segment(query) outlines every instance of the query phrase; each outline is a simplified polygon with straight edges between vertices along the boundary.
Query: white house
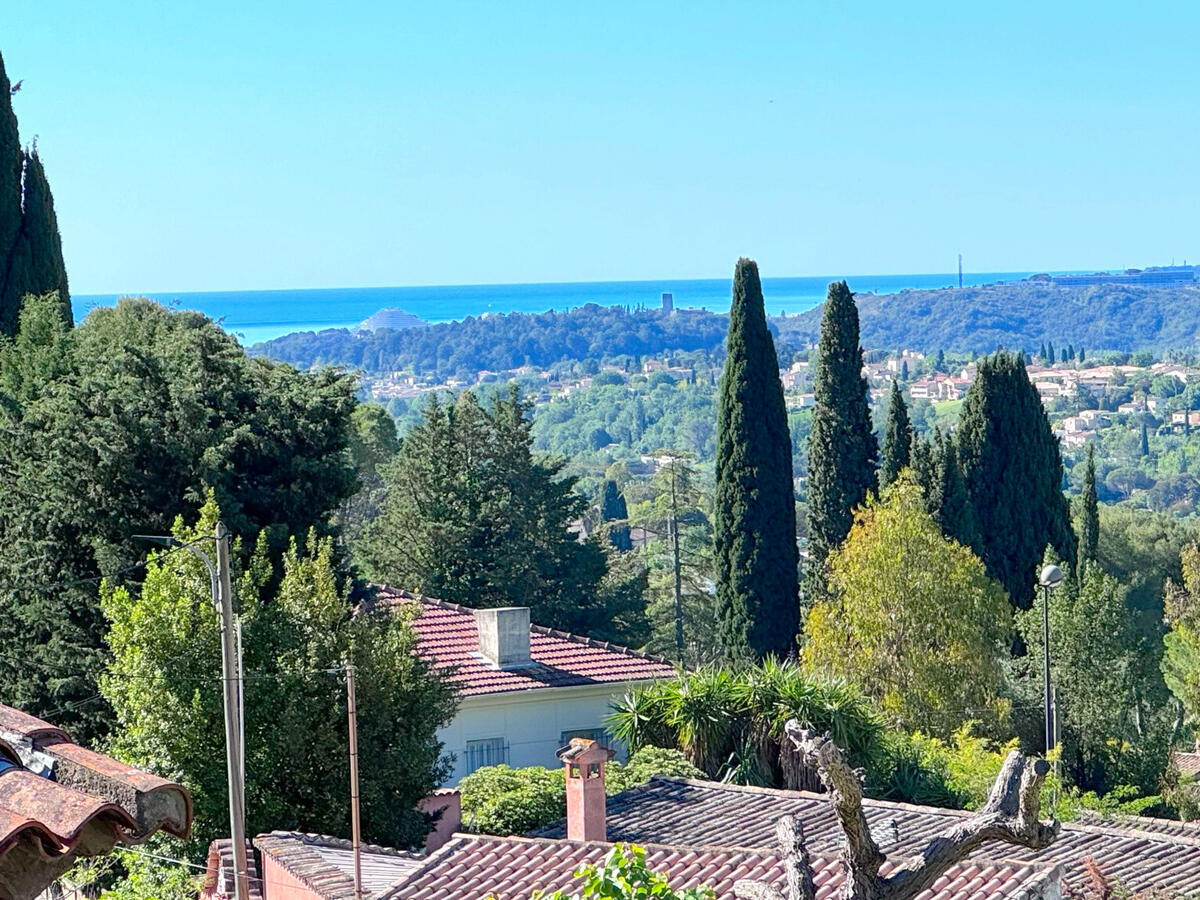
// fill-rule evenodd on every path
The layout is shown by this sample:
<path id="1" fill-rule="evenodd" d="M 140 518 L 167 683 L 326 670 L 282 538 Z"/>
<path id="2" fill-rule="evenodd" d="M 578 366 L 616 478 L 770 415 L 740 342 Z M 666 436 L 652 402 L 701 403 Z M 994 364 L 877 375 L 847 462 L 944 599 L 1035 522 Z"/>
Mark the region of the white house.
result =
<path id="1" fill-rule="evenodd" d="M 380 592 L 379 601 L 389 605 L 412 604 L 418 613 L 412 624 L 418 638 L 417 654 L 446 672 L 450 680 L 458 685 L 461 698 L 457 716 L 437 735 L 456 760 L 448 784 L 454 784 L 478 767 L 503 763 L 516 767 L 561 765 L 555 753 L 573 737 L 589 738 L 616 747 L 603 725 L 613 702 L 635 685 L 676 675 L 671 664 L 620 646 L 531 624 L 528 607 L 476 610 L 453 603 L 386 588 Z"/>

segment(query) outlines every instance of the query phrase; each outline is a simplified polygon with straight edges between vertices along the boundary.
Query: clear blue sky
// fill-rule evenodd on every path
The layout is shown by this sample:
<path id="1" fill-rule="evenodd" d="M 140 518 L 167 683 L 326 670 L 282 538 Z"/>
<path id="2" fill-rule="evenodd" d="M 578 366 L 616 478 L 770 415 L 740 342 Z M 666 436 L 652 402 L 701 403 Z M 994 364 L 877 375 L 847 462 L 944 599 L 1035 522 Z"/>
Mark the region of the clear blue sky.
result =
<path id="1" fill-rule="evenodd" d="M 951 271 L 958 251 L 974 271 L 1090 268 L 1200 260 L 1200 43 L 1200 13 L 1194 3 L 1020 2 L 558 3 L 373 0 L 190 3 L 185 0 L 14 1 L 5 5 L 0 45 L 11 78 L 26 80 L 14 102 L 25 139 L 36 134 L 54 191 L 73 290 L 78 293 L 726 276 L 740 254 L 756 256 L 766 276 Z"/>

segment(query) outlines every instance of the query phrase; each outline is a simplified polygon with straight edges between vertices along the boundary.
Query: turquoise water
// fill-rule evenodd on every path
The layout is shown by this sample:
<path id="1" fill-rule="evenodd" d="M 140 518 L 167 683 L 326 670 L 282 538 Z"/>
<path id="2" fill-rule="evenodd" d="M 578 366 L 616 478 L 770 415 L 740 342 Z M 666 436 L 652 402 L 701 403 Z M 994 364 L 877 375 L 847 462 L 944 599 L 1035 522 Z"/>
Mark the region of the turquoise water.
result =
<path id="1" fill-rule="evenodd" d="M 490 313 L 562 311 L 588 304 L 659 307 L 662 292 L 673 293 L 676 307 L 698 307 L 721 313 L 728 310 L 732 285 L 730 279 L 655 280 L 649 281 L 525 284 L 172 293 L 131 291 L 121 295 L 76 295 L 72 301 L 76 319 L 81 320 L 93 307 L 114 304 L 119 296 L 144 295 L 168 305 L 197 310 L 215 319 L 247 345 L 293 332 L 354 327 L 381 308 L 398 307 L 429 322 L 450 321 Z M 854 292 L 892 293 L 906 289 L 932 289 L 957 285 L 957 274 L 913 274 L 905 275 L 834 276 L 765 278 L 762 283 L 769 315 L 797 314 L 823 302 L 829 281 L 845 277 Z M 1033 273 L 964 273 L 964 284 L 972 285 L 1019 280 Z"/>

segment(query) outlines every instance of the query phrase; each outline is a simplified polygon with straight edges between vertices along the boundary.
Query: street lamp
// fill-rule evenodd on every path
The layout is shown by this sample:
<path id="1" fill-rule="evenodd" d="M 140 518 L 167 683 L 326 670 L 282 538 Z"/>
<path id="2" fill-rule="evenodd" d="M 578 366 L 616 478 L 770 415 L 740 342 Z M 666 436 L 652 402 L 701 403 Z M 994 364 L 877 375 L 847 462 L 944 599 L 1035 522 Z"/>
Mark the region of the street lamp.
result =
<path id="1" fill-rule="evenodd" d="M 1063 580 L 1063 571 L 1056 565 L 1046 565 L 1040 572 L 1039 583 L 1043 590 L 1044 658 L 1045 716 L 1046 750 L 1047 754 L 1054 748 L 1052 697 L 1050 677 L 1050 646 L 1048 610 L 1050 590 L 1059 586 Z"/>

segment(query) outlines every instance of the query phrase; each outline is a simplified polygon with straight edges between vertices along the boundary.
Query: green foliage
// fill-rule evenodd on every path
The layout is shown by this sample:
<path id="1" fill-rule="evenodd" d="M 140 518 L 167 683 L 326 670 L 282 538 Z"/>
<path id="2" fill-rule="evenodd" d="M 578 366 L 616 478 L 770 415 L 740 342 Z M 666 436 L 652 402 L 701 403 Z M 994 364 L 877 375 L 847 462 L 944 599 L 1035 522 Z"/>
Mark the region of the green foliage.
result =
<path id="1" fill-rule="evenodd" d="M 381 470 L 396 456 L 399 446 L 395 423 L 384 407 L 373 403 L 363 403 L 356 406 L 350 416 L 350 426 L 348 436 L 348 449 L 351 462 L 358 477 L 357 491 L 340 506 L 338 520 L 349 544 L 354 547 L 358 544 L 366 523 L 377 517 L 385 494 Z"/>
<path id="2" fill-rule="evenodd" d="M 606 479 L 604 483 L 603 492 L 600 502 L 600 514 L 602 522 L 609 523 L 608 537 L 613 549 L 624 553 L 633 549 L 628 521 L 629 516 L 626 502 L 614 480 Z"/>
<path id="3" fill-rule="evenodd" d="M 1086 562 L 1096 562 L 1099 557 L 1099 507 L 1096 484 L 1095 459 L 1095 446 L 1089 444 L 1084 476 L 1084 486 L 1081 498 L 1078 531 L 1078 558 L 1077 565 L 1081 569 Z"/>
<path id="4" fill-rule="evenodd" d="M 1068 578 L 1050 594 L 1049 615 L 1052 680 L 1056 693 L 1063 764 L 1076 787 L 1103 793 L 1122 783 L 1136 784 L 1146 793 L 1156 792 L 1167 763 L 1172 724 L 1170 711 L 1146 705 L 1138 694 L 1138 641 L 1127 613 L 1126 588 L 1094 563 L 1084 563 L 1079 580 Z M 1044 692 L 1042 653 L 1035 651 L 1013 663 L 1018 678 L 1027 682 L 1022 696 L 1035 705 Z M 1017 614 L 1017 628 L 1030 649 L 1044 646 L 1042 597 L 1032 609 Z"/>
<path id="5" fill-rule="evenodd" d="M 16 118 L 12 111 L 10 85 L 0 57 L 0 333 L 11 336 L 17 329 L 20 313 L 26 297 L 54 294 L 54 307 L 63 324 L 69 327 L 72 323 L 66 272 L 51 191 L 35 144 L 26 150 L 21 148 Z"/>
<path id="6" fill-rule="evenodd" d="M 854 511 L 876 487 L 875 461 L 877 448 L 868 406 L 866 381 L 862 374 L 862 354 L 859 344 L 859 321 L 855 300 L 845 282 L 831 283 L 822 320 L 815 379 L 815 404 L 809 446 L 808 511 L 809 550 L 808 601 L 818 599 L 822 592 L 828 555 L 841 544 L 850 530 Z"/>
<path id="7" fill-rule="evenodd" d="M 879 475 L 879 487 L 885 487 L 895 481 L 901 471 L 909 466 L 911 461 L 912 431 L 904 399 L 897 383 L 893 380 L 887 416 Z"/>
<path id="8" fill-rule="evenodd" d="M 1074 536 L 1070 527 L 1068 502 L 1062 492 L 1063 471 L 1058 441 L 1051 430 L 1038 393 L 1030 381 L 1020 354 L 1000 352 L 981 361 L 964 403 L 958 435 L 958 454 L 968 494 L 976 516 L 982 558 L 989 574 L 1004 585 L 1014 606 L 1027 609 L 1033 600 L 1034 572 L 1046 545 L 1052 545 L 1064 559 L 1074 559 Z"/>
<path id="9" fill-rule="evenodd" d="M 954 439 L 938 432 L 935 447 L 936 479 L 935 517 L 945 536 L 976 551 L 980 544 L 976 514 L 967 490 Z"/>
<path id="10" fill-rule="evenodd" d="M 701 887 L 673 890 L 664 876 L 649 869 L 646 860 L 646 850 L 636 845 L 618 844 L 614 845 L 601 865 L 584 865 L 574 875 L 582 883 L 579 892 L 573 895 L 560 890 L 550 894 L 535 890 L 531 900 L 581 900 L 585 898 L 608 898 L 612 900 L 714 900 L 715 894 L 710 888 Z"/>
<path id="11" fill-rule="evenodd" d="M 822 672 L 857 682 L 898 727 L 946 736 L 969 718 L 1002 719 L 1005 710 L 998 700 L 1010 618 L 1002 589 L 987 576 L 979 559 L 967 548 L 947 539 L 925 510 L 918 485 L 908 476 L 903 476 L 876 500 L 872 497 L 858 514 L 846 541 L 830 560 L 830 596 L 812 608 L 806 626 L 805 663 Z"/>
<path id="12" fill-rule="evenodd" d="M 740 258 L 735 271 L 725 371 L 722 376 L 717 419 L 716 483 L 714 501 L 714 529 L 719 637 L 727 659 L 792 656 L 799 628 L 798 565 L 791 445 L 775 347 L 766 323 L 761 285 L 755 262 Z"/>
<path id="13" fill-rule="evenodd" d="M 472 832 L 497 835 L 524 834 L 562 818 L 566 812 L 563 768 L 549 769 L 538 766 L 516 769 L 503 765 L 479 768 L 461 780 L 458 786 L 462 799 L 464 828 Z M 705 774 L 690 764 L 679 751 L 647 746 L 632 754 L 625 764 L 614 761 L 607 764 L 605 775 L 606 794 L 612 795 L 647 782 L 657 774 L 702 779 Z"/>
<path id="14" fill-rule="evenodd" d="M 124 851 L 118 849 L 114 852 L 126 871 L 126 876 L 111 887 L 100 892 L 98 900 L 192 900 L 199 894 L 201 877 L 198 872 L 185 866 L 149 858 L 128 850 Z"/>
<path id="15" fill-rule="evenodd" d="M 456 705 L 452 690 L 414 652 L 416 639 L 404 613 L 351 614 L 346 587 L 336 572 L 331 540 L 310 533 L 304 552 L 293 543 L 283 558 L 281 572 L 275 572 L 263 537 L 236 582 L 243 639 L 246 723 L 247 831 L 252 834 L 282 827 L 343 834 L 349 820 L 345 688 L 339 675 L 344 660 L 356 665 L 360 754 L 373 762 L 363 770 L 361 789 L 364 833 L 371 841 L 404 847 L 421 841 L 428 827 L 415 807 L 450 771 L 435 732 L 452 718 Z M 195 813 L 191 849 L 198 856 L 214 838 L 228 833 L 219 622 L 212 606 L 209 579 L 201 562 L 185 552 L 172 552 L 151 560 L 139 592 L 106 585 L 100 602 L 111 627 L 107 636 L 113 657 L 99 683 L 120 724 L 110 748 L 121 759 L 183 782 L 192 793 Z M 212 533 L 218 509 L 210 499 L 195 529 L 177 525 L 174 534 L 181 542 L 198 542 Z"/>
<path id="16" fill-rule="evenodd" d="M 1171 629 L 1164 638 L 1165 654 L 1162 665 L 1165 679 L 1172 692 L 1182 705 L 1188 724 L 1200 730 L 1200 546 L 1190 544 L 1182 550 L 1182 585 L 1167 584 L 1166 615 Z"/>
<path id="17" fill-rule="evenodd" d="M 128 572 L 147 550 L 131 534 L 167 534 L 178 515 L 193 516 L 211 489 L 235 534 L 252 541 L 264 529 L 276 554 L 285 550 L 288 534 L 304 534 L 312 527 L 328 531 L 330 513 L 353 491 L 354 473 L 346 452 L 348 420 L 355 403 L 353 380 L 325 372 L 301 374 L 283 364 L 251 358 L 211 320 L 191 312 L 174 312 L 145 300 L 123 300 L 114 308 L 95 309 L 77 329 L 66 328 L 54 297 L 33 298 L 23 309 L 19 336 L 0 343 L 0 511 L 0 639 L 9 659 L 0 658 L 0 692 L 10 704 L 52 719 L 84 743 L 106 731 L 109 713 L 96 699 L 96 678 L 104 662 L 103 624 L 96 598 L 99 576 Z"/>
<path id="18" fill-rule="evenodd" d="M 579 541 L 570 528 L 585 512 L 589 503 L 574 491 L 574 480 L 562 476 L 563 462 L 536 458 L 532 452 L 528 408 L 513 389 L 482 404 L 473 392 L 463 393 L 450 407 L 430 400 L 421 423 L 408 432 L 394 461 L 382 470 L 387 493 L 379 516 L 366 527 L 360 552 L 371 578 L 474 607 L 529 606 L 537 623 L 640 646 L 647 634 L 642 596 L 626 584 L 605 591 L 608 562 L 599 539 Z"/>
<path id="19" fill-rule="evenodd" d="M 781 786 L 784 777 L 778 760 L 785 722 L 792 717 L 813 730 L 830 733 L 835 741 L 861 763 L 878 751 L 883 729 L 871 703 L 849 683 L 812 674 L 796 666 L 769 659 L 756 666 L 735 670 L 713 667 L 680 673 L 677 678 L 633 690 L 616 703 L 608 725 L 613 734 L 630 747 L 657 746 L 679 748 L 691 763 L 711 777 L 722 777 L 732 761 L 736 767 L 740 757 L 752 755 L 762 782 Z"/>

